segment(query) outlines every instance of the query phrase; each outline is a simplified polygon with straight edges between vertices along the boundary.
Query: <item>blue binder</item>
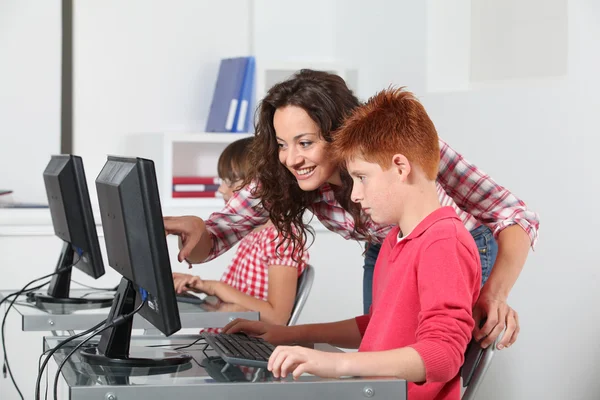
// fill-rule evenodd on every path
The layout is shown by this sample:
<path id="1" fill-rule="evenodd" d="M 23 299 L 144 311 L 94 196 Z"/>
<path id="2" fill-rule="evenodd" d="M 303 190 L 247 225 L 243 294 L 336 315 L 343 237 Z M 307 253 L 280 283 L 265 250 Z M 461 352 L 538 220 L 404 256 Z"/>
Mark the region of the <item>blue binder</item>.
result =
<path id="1" fill-rule="evenodd" d="M 207 122 L 206 129 L 207 132 L 231 132 L 234 128 L 235 118 L 238 111 L 240 100 L 240 96 L 249 58 L 247 57 L 238 57 L 234 58 L 222 59 L 220 65 L 219 71 Z"/>
<path id="2" fill-rule="evenodd" d="M 254 88 L 255 78 L 255 57 L 248 57 L 248 62 L 247 64 L 241 91 L 240 96 L 240 100 L 236 114 L 233 132 L 246 133 L 250 130 L 252 121 L 253 111 Z"/>

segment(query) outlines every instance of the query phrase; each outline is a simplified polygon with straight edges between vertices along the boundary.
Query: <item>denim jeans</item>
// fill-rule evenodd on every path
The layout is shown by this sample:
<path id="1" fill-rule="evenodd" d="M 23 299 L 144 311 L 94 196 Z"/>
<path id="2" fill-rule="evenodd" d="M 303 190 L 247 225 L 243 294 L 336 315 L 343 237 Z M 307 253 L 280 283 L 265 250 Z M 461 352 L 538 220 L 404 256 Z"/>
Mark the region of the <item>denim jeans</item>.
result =
<path id="1" fill-rule="evenodd" d="M 498 249 L 497 243 L 493 236 L 492 231 L 486 226 L 483 225 L 470 232 L 474 239 L 479 251 L 482 269 L 482 287 L 487 280 L 497 257 Z M 366 315 L 368 313 L 372 302 L 372 287 L 375 265 L 381 246 L 380 244 L 367 245 L 367 249 L 365 255 L 363 278 L 363 310 Z"/>

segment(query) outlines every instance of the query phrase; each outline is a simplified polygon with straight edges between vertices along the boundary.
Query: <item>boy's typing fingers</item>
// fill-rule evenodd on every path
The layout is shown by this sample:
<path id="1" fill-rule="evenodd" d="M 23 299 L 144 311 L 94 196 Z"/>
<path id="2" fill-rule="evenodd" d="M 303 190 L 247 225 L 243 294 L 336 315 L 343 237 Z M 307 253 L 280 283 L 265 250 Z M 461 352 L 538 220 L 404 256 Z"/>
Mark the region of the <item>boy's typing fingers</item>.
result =
<path id="1" fill-rule="evenodd" d="M 293 374 L 293 379 L 296 380 L 304 373 L 306 372 L 310 372 L 308 367 L 308 363 L 306 362 L 302 363 L 301 363 L 294 369 Z"/>
<path id="2" fill-rule="evenodd" d="M 284 346 L 278 346 L 269 359 L 270 370 L 276 378 L 280 377 L 285 378 L 289 372 L 295 368 L 296 362 L 298 358 L 294 347 Z"/>
<path id="3" fill-rule="evenodd" d="M 272 372 L 273 376 L 276 378 L 280 378 L 280 369 L 282 361 L 282 354 L 287 346 L 278 346 L 273 352 L 269 358 L 268 365 L 267 369 Z"/>
<path id="4" fill-rule="evenodd" d="M 285 378 L 290 373 L 294 373 L 297 367 L 306 361 L 302 359 L 301 355 L 293 351 L 293 350 L 286 353 L 281 365 L 281 376 Z"/>

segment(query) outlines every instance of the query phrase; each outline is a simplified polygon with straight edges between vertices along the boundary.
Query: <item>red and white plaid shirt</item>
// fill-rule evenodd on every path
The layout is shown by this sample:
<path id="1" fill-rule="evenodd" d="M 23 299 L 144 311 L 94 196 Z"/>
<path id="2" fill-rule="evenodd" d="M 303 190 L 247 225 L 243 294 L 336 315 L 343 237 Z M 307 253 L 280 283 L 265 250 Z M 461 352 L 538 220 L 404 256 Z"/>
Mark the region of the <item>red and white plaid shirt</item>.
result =
<path id="1" fill-rule="evenodd" d="M 440 150 L 441 156 L 436 186 L 442 206 L 450 206 L 454 208 L 468 230 L 472 230 L 483 224 L 491 228 L 495 236 L 507 227 L 516 224 L 522 227 L 528 233 L 532 247 L 538 238 L 539 219 L 536 213 L 528 209 L 525 203 L 466 160 L 462 156 L 440 139 Z M 268 213 L 260 204 L 260 200 L 251 196 L 251 188 L 245 188 L 235 193 L 223 210 L 212 214 L 206 222 L 207 229 L 212 235 L 213 246 L 207 261 L 222 254 L 247 235 L 256 227 L 265 224 L 269 219 Z M 348 239 L 365 240 L 365 238 L 354 233 L 354 221 L 351 215 L 336 201 L 331 187 L 326 184 L 319 189 L 321 195 L 312 206 L 312 212 L 326 228 Z M 379 225 L 371 221 L 368 225 L 368 229 L 374 240 L 382 242 L 392 226 Z"/>
<path id="2" fill-rule="evenodd" d="M 286 266 L 297 268 L 299 277 L 302 273 L 309 261 L 308 251 L 304 251 L 297 262 L 292 259 L 293 251 L 291 245 L 284 244 L 277 250 L 277 245 L 282 242 L 282 238 L 272 224 L 260 230 L 251 232 L 242 239 L 232 261 L 222 276 L 221 281 L 246 294 L 264 301 L 268 300 L 268 267 L 274 265 Z"/>
<path id="3" fill-rule="evenodd" d="M 268 268 L 273 265 L 286 266 L 298 269 L 297 276 L 299 277 L 306 267 L 309 261 L 308 251 L 304 251 L 301 257 L 295 257 L 298 261 L 292 259 L 293 251 L 292 246 L 284 244 L 277 251 L 277 246 L 283 239 L 272 224 L 260 230 L 251 232 L 242 239 L 233 259 L 221 277 L 221 281 L 243 293 L 264 301 L 268 301 Z M 217 333 L 221 332 L 223 328 L 207 328 L 199 331 L 204 331 Z"/>

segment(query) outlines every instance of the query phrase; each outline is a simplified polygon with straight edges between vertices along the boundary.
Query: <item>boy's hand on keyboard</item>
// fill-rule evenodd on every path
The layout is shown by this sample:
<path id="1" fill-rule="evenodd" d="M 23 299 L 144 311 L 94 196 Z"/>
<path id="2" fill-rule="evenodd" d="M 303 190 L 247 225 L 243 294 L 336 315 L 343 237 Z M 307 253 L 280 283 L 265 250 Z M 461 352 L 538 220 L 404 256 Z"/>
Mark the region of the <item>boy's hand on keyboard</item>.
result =
<path id="1" fill-rule="evenodd" d="M 223 329 L 223 333 L 229 334 L 243 332 L 250 336 L 257 336 L 274 345 L 293 343 L 294 339 L 288 338 L 288 327 L 284 326 L 271 324 L 260 321 L 252 321 L 241 319 L 237 319 L 227 324 Z"/>
<path id="2" fill-rule="evenodd" d="M 303 373 L 309 373 L 320 377 L 331 378 L 339 378 L 341 375 L 340 370 L 343 353 L 329 353 L 298 346 L 278 346 L 273 352 L 269 359 L 268 368 L 272 373 L 275 378 L 283 377 L 287 377 L 288 373 L 292 373 L 294 379 L 298 379 Z"/>

